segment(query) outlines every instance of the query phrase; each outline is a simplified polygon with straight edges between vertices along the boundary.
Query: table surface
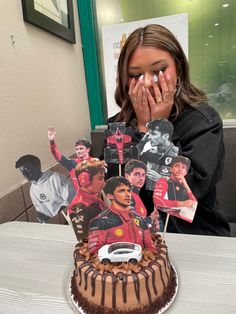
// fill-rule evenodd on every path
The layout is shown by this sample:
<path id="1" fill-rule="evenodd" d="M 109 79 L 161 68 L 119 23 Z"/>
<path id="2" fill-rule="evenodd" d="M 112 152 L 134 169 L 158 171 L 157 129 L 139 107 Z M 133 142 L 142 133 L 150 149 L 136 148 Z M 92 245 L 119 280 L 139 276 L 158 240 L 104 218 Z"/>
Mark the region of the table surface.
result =
<path id="1" fill-rule="evenodd" d="M 69 288 L 69 278 L 73 268 L 73 250 L 76 243 L 76 239 L 71 226 L 18 222 L 11 222 L 0 225 L 0 249 L 1 253 L 0 268 L 0 314 L 55 314 L 75 314 L 74 308 L 67 292 Z M 168 248 L 170 258 L 178 274 L 179 282 L 179 289 L 175 300 L 165 313 L 184 314 L 199 314 L 236 313 L 236 238 L 230 238 L 174 234 L 166 234 L 165 238 Z"/>

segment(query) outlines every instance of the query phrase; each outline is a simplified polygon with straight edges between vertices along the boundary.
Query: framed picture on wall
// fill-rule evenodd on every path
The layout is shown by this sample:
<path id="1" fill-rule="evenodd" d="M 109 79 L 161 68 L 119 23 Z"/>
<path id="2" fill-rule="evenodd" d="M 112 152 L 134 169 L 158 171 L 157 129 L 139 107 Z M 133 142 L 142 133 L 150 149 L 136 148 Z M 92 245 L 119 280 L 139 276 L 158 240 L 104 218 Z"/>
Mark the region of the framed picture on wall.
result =
<path id="1" fill-rule="evenodd" d="M 24 21 L 28 22 L 45 30 L 69 42 L 74 44 L 75 42 L 74 18 L 73 11 L 73 5 L 72 0 L 22 0 L 22 5 L 23 15 Z"/>

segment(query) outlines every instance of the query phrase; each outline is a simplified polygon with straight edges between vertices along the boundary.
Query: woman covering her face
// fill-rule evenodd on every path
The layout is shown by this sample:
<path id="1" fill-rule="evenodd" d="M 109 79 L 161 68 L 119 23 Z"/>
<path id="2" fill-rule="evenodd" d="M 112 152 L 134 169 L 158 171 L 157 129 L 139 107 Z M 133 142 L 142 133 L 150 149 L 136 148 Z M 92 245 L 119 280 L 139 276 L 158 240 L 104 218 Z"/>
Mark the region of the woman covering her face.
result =
<path id="1" fill-rule="evenodd" d="M 162 118 L 168 119 L 173 124 L 174 130 L 172 138 L 173 144 L 179 148 L 179 154 L 191 159 L 191 165 L 186 179 L 198 202 L 195 218 L 191 224 L 174 217 L 169 220 L 168 231 L 172 232 L 215 235 L 229 236 L 229 226 L 219 205 L 216 198 L 216 185 L 222 176 L 224 159 L 224 151 L 222 121 L 218 113 L 208 105 L 205 93 L 190 83 L 188 62 L 180 45 L 175 37 L 169 30 L 162 26 L 154 24 L 135 30 L 127 39 L 119 57 L 117 72 L 117 86 L 115 94 L 115 99 L 121 110 L 117 115 L 109 119 L 108 122 L 126 122 L 134 131 L 133 141 L 135 145 L 147 132 L 147 121 Z M 152 192 L 144 188 L 141 191 L 140 195 L 149 213 L 153 211 Z M 116 175 L 110 171 L 109 176 Z M 161 213 L 164 220 L 166 215 Z"/>

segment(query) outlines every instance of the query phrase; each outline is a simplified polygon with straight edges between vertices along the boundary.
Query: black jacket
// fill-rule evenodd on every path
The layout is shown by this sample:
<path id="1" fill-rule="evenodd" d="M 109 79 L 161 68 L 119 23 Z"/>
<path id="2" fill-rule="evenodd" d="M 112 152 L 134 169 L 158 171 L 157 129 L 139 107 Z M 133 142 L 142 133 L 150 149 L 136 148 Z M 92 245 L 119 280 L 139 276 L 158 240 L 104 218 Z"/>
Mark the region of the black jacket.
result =
<path id="1" fill-rule="evenodd" d="M 191 161 L 191 166 L 186 179 L 193 193 L 197 199 L 198 204 L 195 216 L 193 222 L 189 223 L 183 220 L 174 217 L 170 217 L 167 232 L 228 236 L 231 230 L 222 210 L 219 205 L 216 196 L 216 185 L 222 176 L 224 164 L 224 154 L 223 131 L 222 121 L 215 109 L 204 103 L 196 107 L 189 107 L 185 109 L 173 123 L 174 129 L 172 140 L 174 144 L 179 147 L 179 154 L 188 157 Z M 140 190 L 140 195 L 149 213 L 153 210 L 152 192 L 148 191 L 144 188 Z M 134 143 L 144 135 L 134 129 Z M 111 117 L 108 122 L 113 122 L 116 117 Z M 161 214 L 165 221 L 165 214 L 161 213 Z M 110 176 L 115 174 L 109 173 Z"/>

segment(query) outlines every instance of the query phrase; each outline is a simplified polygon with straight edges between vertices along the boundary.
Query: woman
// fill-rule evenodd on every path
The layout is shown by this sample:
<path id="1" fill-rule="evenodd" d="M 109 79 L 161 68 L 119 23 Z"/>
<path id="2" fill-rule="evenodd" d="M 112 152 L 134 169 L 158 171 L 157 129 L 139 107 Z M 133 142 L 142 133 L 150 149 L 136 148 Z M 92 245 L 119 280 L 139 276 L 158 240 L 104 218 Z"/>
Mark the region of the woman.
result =
<path id="1" fill-rule="evenodd" d="M 174 129 L 172 140 L 175 146 L 179 147 L 179 154 L 191 159 L 191 166 L 186 178 L 191 189 L 198 201 L 198 205 L 195 217 L 192 224 L 174 217 L 169 220 L 167 231 L 172 232 L 229 236 L 229 226 L 219 205 L 216 198 L 216 185 L 223 173 L 224 151 L 222 121 L 217 112 L 207 104 L 207 98 L 204 92 L 197 88 L 190 82 L 188 62 L 180 45 L 172 33 L 164 27 L 159 25 L 147 25 L 146 27 L 135 30 L 128 38 L 121 52 L 118 64 L 117 77 L 117 86 L 115 96 L 117 104 L 121 107 L 121 112 L 114 117 L 110 118 L 108 122 L 122 121 L 127 123 L 127 126 L 131 126 L 134 132 L 133 140 L 136 144 L 143 137 L 147 130 L 147 122 L 153 119 L 164 118 L 172 122 Z M 152 191 L 148 191 L 144 188 L 140 194 L 149 212 L 153 210 L 152 197 Z"/>

